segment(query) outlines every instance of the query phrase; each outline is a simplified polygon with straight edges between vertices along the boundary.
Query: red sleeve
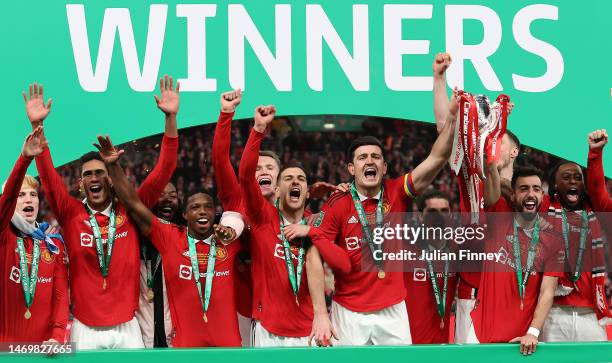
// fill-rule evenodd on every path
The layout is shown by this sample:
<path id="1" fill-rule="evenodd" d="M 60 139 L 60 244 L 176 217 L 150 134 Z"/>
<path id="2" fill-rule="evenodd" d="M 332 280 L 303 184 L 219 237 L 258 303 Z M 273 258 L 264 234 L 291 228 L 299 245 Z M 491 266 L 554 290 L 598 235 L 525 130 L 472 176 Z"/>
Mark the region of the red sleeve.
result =
<path id="1" fill-rule="evenodd" d="M 27 169 L 32 160 L 28 160 L 20 154 L 19 158 L 18 158 L 0 196 L 0 231 L 4 230 L 9 226 L 16 207 L 17 201 Z"/>
<path id="2" fill-rule="evenodd" d="M 218 197 L 222 204 L 224 210 L 242 211 L 242 201 L 239 184 L 230 160 L 231 124 L 234 113 L 229 113 L 221 112 L 215 130 L 212 147 L 212 163 L 215 176 Z"/>
<path id="3" fill-rule="evenodd" d="M 151 208 L 157 203 L 159 198 L 167 184 L 170 182 L 177 165 L 178 151 L 178 137 L 169 137 L 164 135 L 161 148 L 159 159 L 157 164 L 143 182 L 138 189 L 138 194 L 140 199 L 147 208 Z"/>
<path id="4" fill-rule="evenodd" d="M 322 258 L 329 266 L 335 272 L 342 274 L 348 274 L 351 270 L 351 265 L 350 260 L 346 251 L 334 243 L 339 230 L 338 218 L 334 212 L 336 209 L 331 208 L 329 204 L 325 204 L 314 226 L 311 227 L 308 235 L 311 239 L 313 243 L 317 248 Z"/>
<path id="5" fill-rule="evenodd" d="M 59 253 L 56 257 L 54 271 L 53 294 L 53 299 L 52 338 L 63 344 L 66 333 L 66 329 L 69 315 L 68 275 L 65 251 L 61 242 L 56 240 L 56 244 L 61 247 Z"/>
<path id="6" fill-rule="evenodd" d="M 169 222 L 163 221 L 156 217 L 152 219 L 150 228 L 149 233 L 146 237 L 149 239 L 162 256 L 162 259 L 168 248 L 168 243 L 165 239 L 169 229 L 173 227 Z"/>
<path id="7" fill-rule="evenodd" d="M 608 212 L 612 211 L 612 202 L 607 191 L 602 161 L 603 150 L 590 150 L 588 155 L 587 174 L 587 191 L 593 207 L 596 212 Z"/>
<path id="8" fill-rule="evenodd" d="M 239 177 L 241 194 L 245 197 L 243 200 L 245 209 L 245 213 L 250 224 L 256 225 L 261 224 L 264 219 L 263 209 L 267 202 L 263 196 L 260 189 L 255 176 L 261 143 L 265 135 L 252 129 L 245 147 L 239 167 Z"/>
<path id="9" fill-rule="evenodd" d="M 405 202 L 411 201 L 413 199 L 417 196 L 416 190 L 413 183 L 411 171 L 397 178 L 388 180 L 388 185 L 395 190 L 388 192 L 398 193 Z"/>
<path id="10" fill-rule="evenodd" d="M 36 158 L 36 163 L 39 174 L 45 193 L 45 197 L 61 226 L 70 218 L 71 214 L 79 211 L 81 203 L 72 197 L 68 192 L 61 177 L 54 168 L 49 148 L 45 148 L 41 155 Z"/>

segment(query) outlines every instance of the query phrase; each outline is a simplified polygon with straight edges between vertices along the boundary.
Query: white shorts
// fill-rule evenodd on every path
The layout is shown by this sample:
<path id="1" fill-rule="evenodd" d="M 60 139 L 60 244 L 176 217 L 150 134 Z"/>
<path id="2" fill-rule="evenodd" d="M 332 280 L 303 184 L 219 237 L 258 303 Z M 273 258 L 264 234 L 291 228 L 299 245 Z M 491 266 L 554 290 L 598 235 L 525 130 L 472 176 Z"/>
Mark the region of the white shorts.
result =
<path id="1" fill-rule="evenodd" d="M 256 321 L 254 326 L 253 337 L 254 338 L 253 347 L 308 347 L 308 336 L 304 337 L 289 337 L 279 336 L 271 333 L 264 328 L 259 321 Z"/>
<path id="2" fill-rule="evenodd" d="M 331 311 L 331 321 L 336 330 L 339 340 L 332 343 L 335 345 L 408 345 L 412 343 L 409 324 L 409 320 L 406 306 L 404 301 L 384 309 L 372 312 L 354 312 L 333 301 Z"/>
<path id="3" fill-rule="evenodd" d="M 77 350 L 102 349 L 144 348 L 144 344 L 138 322 L 135 317 L 131 321 L 117 325 L 108 327 L 89 327 L 79 321 L 75 318 L 72 326 L 71 335 L 71 340 L 75 342 Z"/>
<path id="4" fill-rule="evenodd" d="M 454 342 L 458 344 L 463 344 L 468 343 L 467 339 L 472 323 L 471 315 L 470 314 L 474 307 L 476 299 L 457 299 L 455 321 L 455 329 Z"/>
<path id="5" fill-rule="evenodd" d="M 244 316 L 237 312 L 239 330 L 241 338 L 242 343 L 242 347 L 251 347 L 252 333 L 253 324 L 252 323 L 252 319 Z"/>
<path id="6" fill-rule="evenodd" d="M 469 327 L 465 341 L 465 344 L 478 344 L 480 343 L 475 332 L 475 328 L 472 320 L 470 323 Z"/>
<path id="7" fill-rule="evenodd" d="M 559 306 L 555 305 L 551 309 L 549 314 L 544 324 L 540 338 L 541 341 L 550 342 L 607 341 L 607 335 L 605 327 L 600 325 L 593 309 L 567 306 Z"/>

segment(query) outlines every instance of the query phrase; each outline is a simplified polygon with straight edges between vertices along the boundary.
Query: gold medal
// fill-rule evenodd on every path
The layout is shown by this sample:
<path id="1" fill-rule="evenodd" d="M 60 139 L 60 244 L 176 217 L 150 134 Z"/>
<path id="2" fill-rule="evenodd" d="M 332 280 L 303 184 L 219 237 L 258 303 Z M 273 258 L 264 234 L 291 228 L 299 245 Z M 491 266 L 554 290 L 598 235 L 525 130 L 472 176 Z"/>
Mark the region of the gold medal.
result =
<path id="1" fill-rule="evenodd" d="M 31 313 L 29 309 L 30 308 L 27 308 L 25 313 L 24 314 L 24 318 L 26 319 L 30 319 L 31 317 Z"/>
<path id="2" fill-rule="evenodd" d="M 299 307 L 299 303 L 298 298 L 299 297 L 295 296 L 295 301 L 297 306 Z"/>
<path id="3" fill-rule="evenodd" d="M 440 329 L 444 329 L 444 325 L 445 326 L 443 318 L 441 318 L 440 325 Z"/>
<path id="4" fill-rule="evenodd" d="M 105 277 L 103 280 L 103 282 L 102 286 L 103 290 L 106 290 L 107 286 L 107 281 Z"/>
<path id="5" fill-rule="evenodd" d="M 520 305 L 520 310 L 523 311 L 524 309 L 524 304 L 522 299 Z"/>
<path id="6" fill-rule="evenodd" d="M 378 278 L 380 279 L 384 279 L 386 275 L 384 271 L 380 270 L 378 273 Z"/>
<path id="7" fill-rule="evenodd" d="M 206 313 L 203 314 L 203 319 L 205 323 L 208 323 L 208 319 Z"/>
<path id="8" fill-rule="evenodd" d="M 149 289 L 147 293 L 147 297 L 150 303 L 151 302 L 152 302 L 154 298 L 154 294 L 153 290 Z"/>

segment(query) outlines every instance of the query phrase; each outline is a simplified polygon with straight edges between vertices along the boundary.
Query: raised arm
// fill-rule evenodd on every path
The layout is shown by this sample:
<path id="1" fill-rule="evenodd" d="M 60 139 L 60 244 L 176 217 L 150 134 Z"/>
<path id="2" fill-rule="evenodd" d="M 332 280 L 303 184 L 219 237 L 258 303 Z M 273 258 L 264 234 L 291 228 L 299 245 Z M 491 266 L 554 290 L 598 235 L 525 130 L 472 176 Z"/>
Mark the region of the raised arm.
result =
<path id="1" fill-rule="evenodd" d="M 435 58 L 432 66 L 433 70 L 433 76 L 434 82 L 433 86 L 434 100 L 434 113 L 436 121 L 436 125 L 438 133 L 442 131 L 447 119 L 448 111 L 449 113 L 450 104 L 446 88 L 446 71 L 452 62 L 450 54 L 446 53 L 438 53 Z"/>
<path id="2" fill-rule="evenodd" d="M 485 175 L 486 179 L 484 181 L 484 202 L 485 208 L 489 208 L 494 206 L 502 195 L 501 190 L 501 180 L 498 168 L 497 163 L 492 163 L 485 166 Z"/>
<path id="3" fill-rule="evenodd" d="M 231 123 L 236 108 L 241 102 L 242 93 L 239 88 L 238 90 L 228 92 L 221 94 L 221 110 L 215 130 L 212 147 L 212 164 L 215 176 L 218 195 L 224 210 L 240 210 L 242 202 L 239 183 L 230 160 L 231 130 Z"/>
<path id="4" fill-rule="evenodd" d="M 544 275 L 541 283 L 539 296 L 533 318 L 529 329 L 524 336 L 515 338 L 509 342 L 520 342 L 520 350 L 522 354 L 527 355 L 535 353 L 538 340 L 539 333 L 541 330 L 552 306 L 554 298 L 554 294 L 557 287 L 558 277 Z"/>
<path id="5" fill-rule="evenodd" d="M 61 244 L 59 254 L 55 256 L 55 264 L 53 278 L 53 296 L 52 331 L 50 341 L 54 341 L 63 344 L 66 333 L 66 329 L 69 318 L 68 276 L 68 271 L 65 257 L 64 246 Z"/>
<path id="6" fill-rule="evenodd" d="M 455 125 L 457 118 L 458 107 L 459 107 L 455 92 L 454 91 L 446 117 L 446 121 L 431 150 L 429 156 L 412 171 L 412 181 L 418 195 L 428 187 L 442 169 L 450 156 L 452 148 Z"/>
<path id="7" fill-rule="evenodd" d="M 271 106 L 259 106 L 255 111 L 255 123 L 250 133 L 247 143 L 245 147 L 239 167 L 239 176 L 240 186 L 244 204 L 246 216 L 251 224 L 260 224 L 263 220 L 263 208 L 267 202 L 263 196 L 260 189 L 255 176 L 261 143 L 265 135 L 266 130 L 273 120 L 277 110 Z"/>
<path id="8" fill-rule="evenodd" d="M 17 201 L 26 172 L 33 158 L 39 155 L 46 146 L 46 141 L 42 138 L 43 130 L 42 126 L 38 126 L 35 130 L 28 135 L 25 141 L 20 155 L 8 179 L 0 196 L 0 232 L 8 228 L 16 207 Z"/>
<path id="9" fill-rule="evenodd" d="M 178 82 L 175 90 L 172 77 L 166 76 L 160 79 L 160 87 L 161 97 L 154 96 L 157 106 L 165 115 L 165 130 L 158 162 L 151 172 L 142 183 L 138 190 L 138 194 L 143 203 L 149 208 L 153 207 L 157 202 L 162 192 L 171 179 L 177 165 L 178 151 L 178 141 L 177 118 L 180 102 L 179 93 L 180 85 Z"/>
<path id="10" fill-rule="evenodd" d="M 109 137 L 98 136 L 98 143 L 93 145 L 98 149 L 103 160 L 108 170 L 109 175 L 113 181 L 114 189 L 118 197 L 124 205 L 131 218 L 143 235 L 148 236 L 150 232 L 152 223 L 155 216 L 144 204 L 140 199 L 137 192 L 129 182 L 122 168 L 119 163 L 120 156 L 124 150 L 117 150 L 113 145 Z M 159 246 L 155 246 L 159 251 Z"/>
<path id="11" fill-rule="evenodd" d="M 596 130 L 588 135 L 589 152 L 588 156 L 587 173 L 587 191 L 592 204 L 596 212 L 608 212 L 612 211 L 612 201 L 607 191 L 603 165 L 603 150 L 608 141 L 608 136 L 606 130 Z"/>

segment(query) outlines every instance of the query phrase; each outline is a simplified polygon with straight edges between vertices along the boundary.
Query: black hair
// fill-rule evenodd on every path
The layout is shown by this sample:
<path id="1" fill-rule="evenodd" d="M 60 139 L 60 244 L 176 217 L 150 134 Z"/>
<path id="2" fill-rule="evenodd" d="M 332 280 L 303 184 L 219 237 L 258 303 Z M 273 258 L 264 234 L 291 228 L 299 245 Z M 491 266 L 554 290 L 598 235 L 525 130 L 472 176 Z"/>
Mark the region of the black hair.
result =
<path id="1" fill-rule="evenodd" d="M 202 194 L 210 198 L 213 203 L 214 206 L 215 202 L 215 201 L 212 195 L 207 192 L 203 190 L 195 190 L 186 195 L 182 204 L 182 212 L 186 212 L 188 206 L 188 202 L 191 197 L 198 194 Z M 180 204 L 179 202 L 179 206 L 180 208 Z"/>
<path id="2" fill-rule="evenodd" d="M 554 197 L 557 192 L 557 190 L 555 186 L 556 182 L 556 175 L 562 165 L 572 164 L 578 166 L 582 173 L 584 179 L 585 173 L 581 166 L 574 162 L 569 161 L 565 160 L 560 160 L 562 161 L 557 162 L 551 170 L 548 176 L 548 184 L 549 188 L 548 191 L 550 198 Z M 583 201 L 587 197 L 586 190 L 583 193 Z M 586 185 L 586 180 L 584 180 L 584 181 Z"/>
<path id="3" fill-rule="evenodd" d="M 354 155 L 355 150 L 360 147 L 370 145 L 378 146 L 384 154 L 384 148 L 382 142 L 377 138 L 373 136 L 362 136 L 353 140 L 348 148 L 346 157 L 348 162 L 352 162 Z"/>
<path id="4" fill-rule="evenodd" d="M 102 158 L 98 152 L 91 151 L 81 156 L 79 160 L 80 166 L 80 171 L 81 175 L 83 171 L 83 166 L 84 164 L 93 160 L 97 160 L 103 162 L 104 162 Z"/>
<path id="5" fill-rule="evenodd" d="M 426 207 L 426 202 L 431 199 L 443 199 L 447 200 L 450 207 L 451 203 L 451 199 L 449 194 L 440 190 L 431 188 L 433 189 L 427 189 L 424 193 L 419 196 L 416 201 L 418 210 L 422 213 Z"/>
<path id="6" fill-rule="evenodd" d="M 524 166 L 518 166 L 514 168 L 511 182 L 511 186 L 514 190 L 516 183 L 517 179 L 521 177 L 536 176 L 542 181 L 543 180 L 542 171 L 538 168 L 531 165 L 526 165 Z"/>
<path id="7" fill-rule="evenodd" d="M 278 178 L 279 180 L 282 174 L 286 169 L 293 168 L 297 168 L 303 171 L 306 177 L 306 181 L 308 185 L 308 173 L 305 167 L 301 163 L 297 162 L 289 162 L 289 163 L 284 166 L 283 166 L 278 175 Z"/>

